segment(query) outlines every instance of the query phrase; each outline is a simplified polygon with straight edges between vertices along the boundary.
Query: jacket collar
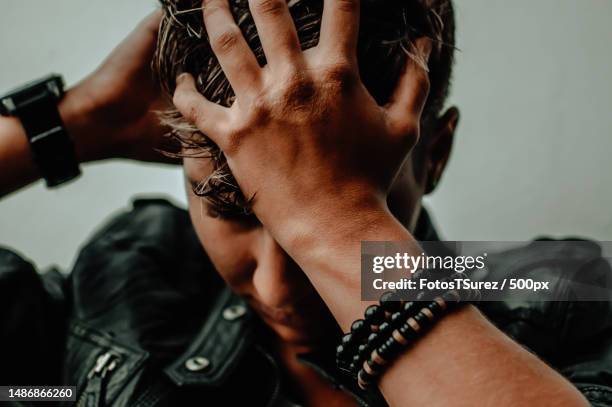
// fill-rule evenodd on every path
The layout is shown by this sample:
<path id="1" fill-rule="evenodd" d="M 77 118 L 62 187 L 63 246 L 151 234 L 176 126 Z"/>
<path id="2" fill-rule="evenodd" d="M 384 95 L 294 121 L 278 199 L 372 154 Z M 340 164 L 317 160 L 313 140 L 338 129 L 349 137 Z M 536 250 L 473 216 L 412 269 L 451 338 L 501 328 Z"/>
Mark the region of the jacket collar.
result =
<path id="1" fill-rule="evenodd" d="M 166 368 L 165 372 L 176 385 L 202 385 L 221 386 L 239 363 L 242 356 L 253 340 L 253 331 L 251 327 L 254 315 L 242 298 L 232 293 L 228 288 L 224 287 L 219 294 L 213 305 L 208 317 L 199 333 L 186 350 L 176 361 Z"/>

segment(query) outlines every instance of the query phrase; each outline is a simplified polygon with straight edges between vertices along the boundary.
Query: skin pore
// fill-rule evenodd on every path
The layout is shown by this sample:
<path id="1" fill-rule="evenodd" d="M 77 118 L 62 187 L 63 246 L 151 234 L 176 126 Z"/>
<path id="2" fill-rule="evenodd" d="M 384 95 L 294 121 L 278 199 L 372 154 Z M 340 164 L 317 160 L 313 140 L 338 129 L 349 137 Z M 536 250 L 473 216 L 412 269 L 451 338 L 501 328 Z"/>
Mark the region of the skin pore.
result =
<path id="1" fill-rule="evenodd" d="M 226 217 L 217 213 L 204 198 L 197 196 L 193 191 L 212 171 L 212 166 L 207 158 L 185 157 L 183 161 L 190 215 L 198 237 L 217 270 L 231 288 L 239 294 L 245 296 L 253 307 L 286 344 L 293 345 L 302 352 L 305 348 L 316 346 L 333 323 L 329 311 L 304 273 L 254 215 Z M 415 161 L 412 156 L 408 157 L 392 186 L 387 201 L 393 215 L 409 230 L 413 230 L 421 210 L 421 198 L 433 189 L 428 186 L 437 184 L 447 163 L 458 118 L 458 110 L 452 107 L 437 122 L 430 134 L 422 138 L 422 147 L 416 149 L 421 156 L 416 160 L 423 167 L 415 170 Z"/>
<path id="2" fill-rule="evenodd" d="M 285 0 L 251 0 L 249 4 L 268 63 L 261 68 L 232 16 L 227 0 L 205 0 L 202 4 L 203 17 L 211 47 L 237 96 L 231 107 L 221 106 L 205 98 L 197 89 L 195 80 L 188 72 L 178 76 L 173 101 L 178 111 L 221 149 L 244 196 L 252 198 L 252 210 L 264 227 L 263 238 L 255 240 L 254 247 L 272 247 L 275 258 L 281 258 L 283 249 L 305 274 L 344 332 L 354 320 L 359 319 L 368 303 L 360 301 L 359 260 L 360 242 L 366 240 L 406 241 L 417 254 L 420 249 L 409 229 L 390 213 L 387 199 L 399 172 L 419 138 L 421 117 L 431 86 L 424 65 L 412 60 L 408 61 L 386 106 L 379 106 L 365 88 L 359 77 L 356 52 L 361 8 L 357 0 L 325 0 L 319 44 L 303 52 Z M 446 317 L 408 352 L 401 355 L 380 379 L 378 386 L 389 405 L 489 405 L 498 399 L 502 405 L 541 405 L 544 401 L 557 405 L 585 405 L 585 399 L 564 378 L 512 341 L 485 319 L 475 307 L 468 306 Z M 425 37 L 415 43 L 420 61 L 428 61 L 432 43 Z M 431 164 L 425 155 L 425 174 L 441 174 L 443 167 Z M 286 365 L 302 389 L 307 379 L 291 368 L 290 358 Z M 286 296 L 266 297 L 276 302 L 265 306 L 285 307 Z M 430 190 L 437 182 L 424 178 L 420 184 L 422 190 Z M 448 156 L 433 143 L 430 151 L 433 157 Z M 310 388 L 308 394 L 324 394 L 328 391 L 322 386 L 319 392 Z M 251 280 L 257 282 L 259 271 L 256 267 Z M 420 196 L 413 191 L 413 202 L 420 202 Z M 192 174 L 186 162 L 188 177 L 207 174 Z M 265 242 L 271 240 L 278 242 L 278 248 Z"/>
<path id="3" fill-rule="evenodd" d="M 288 375 L 290 388 L 307 406 L 351 406 L 356 404 L 351 397 L 332 388 L 330 383 L 295 358 L 297 354 L 314 350 L 320 345 L 337 336 L 329 333 L 339 332 L 334 318 L 306 275 L 258 220 L 253 216 L 225 218 L 214 211 L 206 200 L 192 192 L 212 171 L 212 164 L 205 158 L 184 158 L 183 163 L 190 215 L 198 237 L 216 269 L 233 291 L 245 297 L 253 308 L 278 337 L 275 343 L 276 353 Z M 446 164 L 458 118 L 458 112 L 454 107 L 438 120 L 437 131 L 423 141 L 424 147 L 418 150 L 422 155 L 418 160 L 429 171 L 416 171 L 412 156 L 406 160 L 392 187 L 387 201 L 394 215 L 401 220 L 405 227 L 413 231 L 421 209 L 421 200 L 429 184 L 437 184 Z"/>
<path id="4" fill-rule="evenodd" d="M 325 337 L 327 322 L 347 331 L 352 321 L 361 318 L 368 303 L 360 302 L 359 249 L 361 240 L 401 240 L 416 243 L 412 234 L 422 196 L 435 188 L 447 162 L 458 113 L 452 108 L 439 119 L 433 130 L 421 133 L 421 145 L 411 153 L 420 133 L 420 119 L 429 88 L 428 78 L 421 66 L 408 62 L 388 106 L 377 106 L 358 78 L 355 52 L 360 18 L 359 0 L 325 0 L 319 46 L 302 53 L 285 0 L 248 0 L 269 64 L 261 69 L 237 31 L 226 0 L 205 0 L 203 16 L 214 51 L 238 98 L 230 109 L 206 101 L 188 75 L 177 78 L 178 87 L 173 100 L 179 112 L 225 151 L 229 166 L 245 196 L 256 196 L 253 207 L 256 219 L 238 221 L 211 216 L 204 202 L 190 193 L 190 212 L 202 244 L 228 285 L 248 299 L 278 335 L 277 352 L 306 405 L 350 405 L 349 397 L 329 386 L 314 371 L 295 362 L 294 353 L 316 346 Z M 399 357 L 381 379 L 378 386 L 390 406 L 418 405 L 575 406 L 587 405 L 583 397 L 567 380 L 498 330 L 474 307 L 468 306 L 446 317 L 409 351 Z M 144 160 L 160 160 L 150 154 L 163 132 L 151 113 L 161 100 L 149 73 L 159 16 L 151 16 L 89 77 L 69 91 L 58 107 L 83 162 L 117 157 Z M 38 178 L 21 125 L 13 118 L 0 118 L 0 194 L 17 190 Z M 184 159 L 188 190 L 211 172 L 205 160 Z M 427 40 L 416 44 L 423 56 L 429 56 Z"/>

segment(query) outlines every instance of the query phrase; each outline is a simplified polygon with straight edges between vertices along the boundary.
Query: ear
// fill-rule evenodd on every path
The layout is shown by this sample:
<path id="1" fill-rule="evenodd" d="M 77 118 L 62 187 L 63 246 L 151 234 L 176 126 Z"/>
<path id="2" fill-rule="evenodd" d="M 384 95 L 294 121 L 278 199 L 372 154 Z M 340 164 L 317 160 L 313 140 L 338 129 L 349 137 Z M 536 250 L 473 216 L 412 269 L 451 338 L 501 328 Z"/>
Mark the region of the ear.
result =
<path id="1" fill-rule="evenodd" d="M 448 162 L 452 149 L 455 132 L 459 122 L 460 114 L 459 109 L 453 106 L 446 111 L 443 116 L 437 120 L 432 133 L 428 137 L 427 144 L 425 147 L 425 168 L 427 169 L 426 180 L 425 194 L 429 194 L 435 190 L 440 180 Z"/>

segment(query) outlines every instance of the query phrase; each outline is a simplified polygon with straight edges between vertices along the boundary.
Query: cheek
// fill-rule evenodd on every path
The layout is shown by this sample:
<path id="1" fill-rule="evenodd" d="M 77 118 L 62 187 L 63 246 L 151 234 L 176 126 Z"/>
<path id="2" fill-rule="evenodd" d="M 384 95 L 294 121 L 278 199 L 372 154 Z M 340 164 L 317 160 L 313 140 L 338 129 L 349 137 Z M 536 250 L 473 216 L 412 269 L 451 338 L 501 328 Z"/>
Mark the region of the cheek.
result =
<path id="1" fill-rule="evenodd" d="M 237 232 L 230 222 L 208 216 L 203 201 L 197 197 L 189 197 L 189 212 L 197 235 L 204 249 L 220 275 L 235 292 L 244 292 L 248 290 L 251 284 L 256 264 L 252 251 L 253 234 L 249 232 Z"/>

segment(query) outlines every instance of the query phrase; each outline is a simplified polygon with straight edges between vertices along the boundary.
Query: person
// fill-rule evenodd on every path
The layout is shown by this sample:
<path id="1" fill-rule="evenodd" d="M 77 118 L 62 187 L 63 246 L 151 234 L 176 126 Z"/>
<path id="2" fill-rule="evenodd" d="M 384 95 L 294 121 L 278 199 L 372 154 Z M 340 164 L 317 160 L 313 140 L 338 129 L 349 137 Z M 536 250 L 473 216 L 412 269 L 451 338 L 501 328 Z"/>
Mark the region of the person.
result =
<path id="1" fill-rule="evenodd" d="M 333 355 L 342 332 L 347 332 L 369 304 L 360 300 L 360 241 L 373 240 L 413 242 L 439 239 L 420 200 L 435 188 L 446 166 L 459 116 L 457 107 L 442 111 L 452 63 L 454 19 L 450 0 L 385 2 L 348 0 L 248 0 L 163 1 L 164 12 L 151 15 L 118 47 L 96 72 L 68 91 L 57 106 L 81 163 L 117 157 L 162 161 L 169 158 L 157 152 L 167 131 L 153 113 L 164 106 L 164 94 L 174 97 L 164 121 L 178 142 L 170 156 L 183 162 L 190 213 L 161 200 L 139 200 L 94 235 L 81 251 L 73 270 L 66 278 L 55 270 L 39 275 L 32 264 L 8 249 L 0 250 L 0 287 L 2 306 L 0 384 L 76 384 L 81 405 L 247 405 L 251 406 L 446 405 L 612 405 L 610 303 L 562 308 L 547 302 L 529 304 L 499 303 L 468 305 L 448 315 L 410 349 L 398 356 L 374 388 L 365 390 L 337 369 Z M 0 117 L 0 186 L 3 194 L 13 192 L 40 177 L 23 128 L 18 119 Z M 396 53 L 381 52 L 376 34 L 399 35 L 403 40 L 393 42 Z M 157 48 L 155 59 L 161 87 L 151 80 L 149 64 Z M 589 276 L 609 279 L 610 267 L 597 266 Z M 587 244 L 585 250 L 596 251 L 596 244 Z"/>

